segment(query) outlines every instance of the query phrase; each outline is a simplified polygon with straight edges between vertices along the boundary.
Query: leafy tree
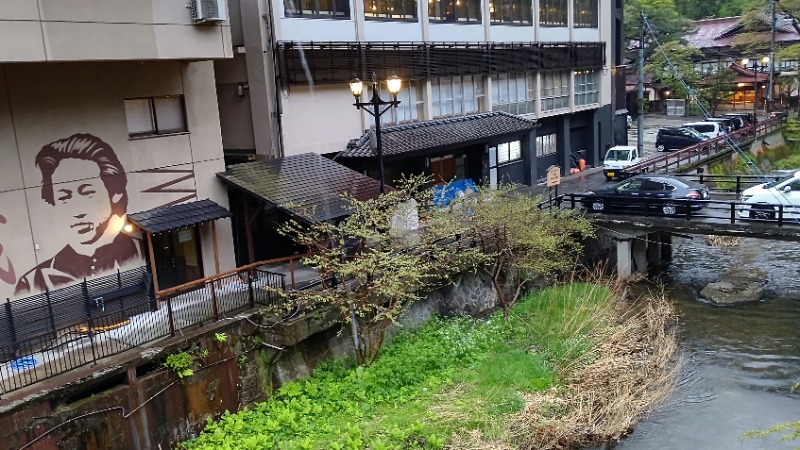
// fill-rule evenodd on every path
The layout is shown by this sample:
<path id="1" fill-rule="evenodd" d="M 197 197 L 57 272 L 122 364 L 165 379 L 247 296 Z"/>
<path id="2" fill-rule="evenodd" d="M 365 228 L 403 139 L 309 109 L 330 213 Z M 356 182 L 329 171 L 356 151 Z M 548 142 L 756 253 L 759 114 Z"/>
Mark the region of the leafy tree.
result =
<path id="1" fill-rule="evenodd" d="M 687 98 L 688 94 L 681 81 L 680 76 L 691 87 L 697 86 L 700 81 L 700 75 L 696 72 L 694 61 L 701 57 L 701 52 L 697 49 L 689 47 L 678 41 L 671 41 L 661 45 L 666 56 L 672 64 L 672 67 L 660 51 L 655 53 L 650 59 L 645 67 L 645 71 L 650 74 L 654 80 L 659 80 L 664 84 L 671 87 L 676 98 Z M 673 65 L 678 73 L 672 70 Z"/>
<path id="2" fill-rule="evenodd" d="M 582 248 L 581 241 L 594 234 L 593 227 L 587 219 L 571 210 L 543 210 L 540 206 L 540 199 L 521 193 L 511 184 L 492 189 L 481 189 L 475 200 L 465 199 L 469 206 L 456 209 L 462 213 L 448 216 L 458 223 L 469 222 L 474 235 L 490 239 L 490 244 L 482 247 L 487 263 L 480 266 L 491 278 L 506 319 L 510 309 L 521 296 L 526 286 L 536 277 L 551 278 L 574 268 L 577 256 Z"/>
<path id="3" fill-rule="evenodd" d="M 702 81 L 702 86 L 698 93 L 698 97 L 708 109 L 712 115 L 716 115 L 717 107 L 730 98 L 730 94 L 734 87 L 733 82 L 737 76 L 737 72 L 725 66 L 718 67 L 717 72 L 704 77 Z"/>
<path id="4" fill-rule="evenodd" d="M 628 60 L 635 62 L 638 58 L 638 44 L 640 29 L 640 13 L 644 12 L 653 28 L 654 33 L 662 44 L 681 40 L 684 35 L 692 29 L 692 22 L 680 14 L 677 9 L 674 0 L 626 0 L 624 11 L 624 41 L 632 44 L 629 49 Z M 653 37 L 646 33 L 645 38 L 645 61 L 649 61 L 656 51 L 656 45 Z"/>
<path id="5" fill-rule="evenodd" d="M 466 236 L 469 230 L 466 224 L 444 218 L 445 213 L 432 206 L 431 191 L 422 189 L 429 180 L 422 177 L 413 177 L 398 182 L 398 188 L 374 199 L 364 201 L 345 196 L 351 207 L 351 213 L 341 224 L 317 223 L 308 227 L 293 221 L 282 228 L 280 232 L 294 238 L 298 244 L 307 246 L 315 254 L 304 259 L 304 263 L 319 270 L 324 280 L 322 289 L 301 291 L 294 300 L 300 305 L 331 304 L 340 311 L 342 322 L 351 325 L 357 359 L 360 364 L 370 364 L 377 358 L 384 341 L 386 331 L 424 291 L 438 286 L 452 275 L 474 267 L 483 261 L 483 254 Z M 393 219 L 397 221 L 399 211 L 419 216 L 419 228 L 401 232 L 392 226 Z"/>

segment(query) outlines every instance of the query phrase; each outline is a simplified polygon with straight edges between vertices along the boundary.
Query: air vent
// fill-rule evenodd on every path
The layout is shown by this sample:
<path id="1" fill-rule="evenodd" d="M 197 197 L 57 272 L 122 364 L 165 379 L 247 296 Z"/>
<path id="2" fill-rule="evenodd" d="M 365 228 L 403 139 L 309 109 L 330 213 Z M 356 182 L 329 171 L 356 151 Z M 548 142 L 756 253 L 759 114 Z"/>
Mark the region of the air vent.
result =
<path id="1" fill-rule="evenodd" d="M 226 22 L 226 9 L 225 0 L 191 0 L 192 17 L 194 22 L 199 24 L 206 23 L 211 23 Z"/>

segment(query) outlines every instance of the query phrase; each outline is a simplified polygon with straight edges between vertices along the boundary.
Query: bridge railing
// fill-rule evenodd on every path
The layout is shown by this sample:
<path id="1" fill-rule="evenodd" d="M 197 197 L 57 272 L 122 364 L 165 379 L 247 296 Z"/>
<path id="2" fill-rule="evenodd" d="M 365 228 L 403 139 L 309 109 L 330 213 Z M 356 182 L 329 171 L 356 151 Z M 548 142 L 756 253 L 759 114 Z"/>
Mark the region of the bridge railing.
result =
<path id="1" fill-rule="evenodd" d="M 729 139 L 733 141 L 738 145 L 753 140 L 758 136 L 766 134 L 780 127 L 785 121 L 786 117 L 776 117 L 757 123 L 756 125 L 743 128 L 734 132 L 693 145 L 677 151 L 664 153 L 628 167 L 622 171 L 630 175 L 646 172 L 667 172 L 674 171 L 682 166 L 693 164 L 727 150 L 729 146 Z"/>
<path id="2" fill-rule="evenodd" d="M 705 185 L 711 190 L 724 193 L 735 193 L 737 198 L 747 188 L 771 181 L 780 181 L 784 176 L 775 176 L 739 175 L 710 175 L 699 173 L 697 174 L 672 174 L 672 176 L 679 177 L 691 181 L 698 182 Z"/>
<path id="3" fill-rule="evenodd" d="M 621 215 L 639 217 L 658 217 L 675 218 L 688 221 L 701 220 L 711 223 L 752 224 L 769 224 L 779 226 L 800 226 L 800 207 L 780 204 L 757 204 L 734 201 L 710 200 L 642 198 L 628 197 L 613 199 L 609 197 L 586 194 L 563 194 L 541 202 L 540 207 L 544 209 L 580 210 L 590 214 L 605 215 Z"/>

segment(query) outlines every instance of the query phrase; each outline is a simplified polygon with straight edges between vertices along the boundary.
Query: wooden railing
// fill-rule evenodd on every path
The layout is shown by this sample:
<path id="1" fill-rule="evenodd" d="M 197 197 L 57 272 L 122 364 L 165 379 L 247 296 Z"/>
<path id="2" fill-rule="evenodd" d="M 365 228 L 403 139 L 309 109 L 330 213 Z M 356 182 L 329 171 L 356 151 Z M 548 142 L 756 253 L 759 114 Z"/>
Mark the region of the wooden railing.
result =
<path id="1" fill-rule="evenodd" d="M 731 139 L 737 145 L 754 140 L 759 136 L 767 134 L 781 126 L 786 121 L 785 117 L 775 117 L 758 123 L 754 126 L 750 126 L 731 133 L 696 144 L 674 152 L 669 152 L 651 158 L 623 169 L 624 173 L 631 175 L 646 172 L 669 172 L 677 170 L 683 165 L 695 164 L 716 155 L 728 151 Z"/>

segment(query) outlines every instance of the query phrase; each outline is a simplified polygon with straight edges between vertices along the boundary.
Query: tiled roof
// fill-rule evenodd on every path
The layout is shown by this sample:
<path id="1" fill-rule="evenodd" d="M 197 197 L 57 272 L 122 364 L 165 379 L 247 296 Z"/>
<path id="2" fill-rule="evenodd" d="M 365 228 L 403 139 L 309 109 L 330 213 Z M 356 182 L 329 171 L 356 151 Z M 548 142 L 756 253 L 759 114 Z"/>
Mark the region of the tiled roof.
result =
<path id="1" fill-rule="evenodd" d="M 695 21 L 694 24 L 695 30 L 691 33 L 687 33 L 684 37 L 690 47 L 701 49 L 705 48 L 724 47 L 733 46 L 735 37 L 742 32 L 741 20 L 741 16 L 734 17 L 706 19 Z M 800 42 L 800 34 L 795 27 L 794 19 L 785 16 L 777 18 L 777 24 L 775 36 L 777 42 Z M 769 26 L 769 20 L 765 17 L 766 25 Z"/>
<path id="2" fill-rule="evenodd" d="M 314 153 L 308 153 L 276 159 L 251 162 L 230 166 L 227 171 L 216 174 L 226 183 L 242 190 L 257 198 L 309 223 L 329 220 L 345 216 L 350 212 L 349 203 L 342 198 L 342 194 L 347 193 L 360 200 L 375 198 L 380 194 L 380 185 L 378 181 Z"/>
<path id="3" fill-rule="evenodd" d="M 466 145 L 480 142 L 493 138 L 531 130 L 537 126 L 536 121 L 499 111 L 443 118 L 396 126 L 385 127 L 381 129 L 383 153 L 385 157 L 455 145 Z M 370 143 L 369 132 L 361 137 L 350 141 L 341 157 L 373 157 L 377 155 Z"/>
<path id="4" fill-rule="evenodd" d="M 732 83 L 752 83 L 755 75 L 758 82 L 763 82 L 768 81 L 769 77 L 767 73 L 762 72 L 754 73 L 754 71 L 746 68 L 738 64 L 730 64 L 730 68 L 734 70 L 738 75 Z"/>
<path id="5" fill-rule="evenodd" d="M 158 208 L 127 215 L 128 219 L 146 231 L 154 234 L 232 216 L 231 212 L 209 199 Z"/>

